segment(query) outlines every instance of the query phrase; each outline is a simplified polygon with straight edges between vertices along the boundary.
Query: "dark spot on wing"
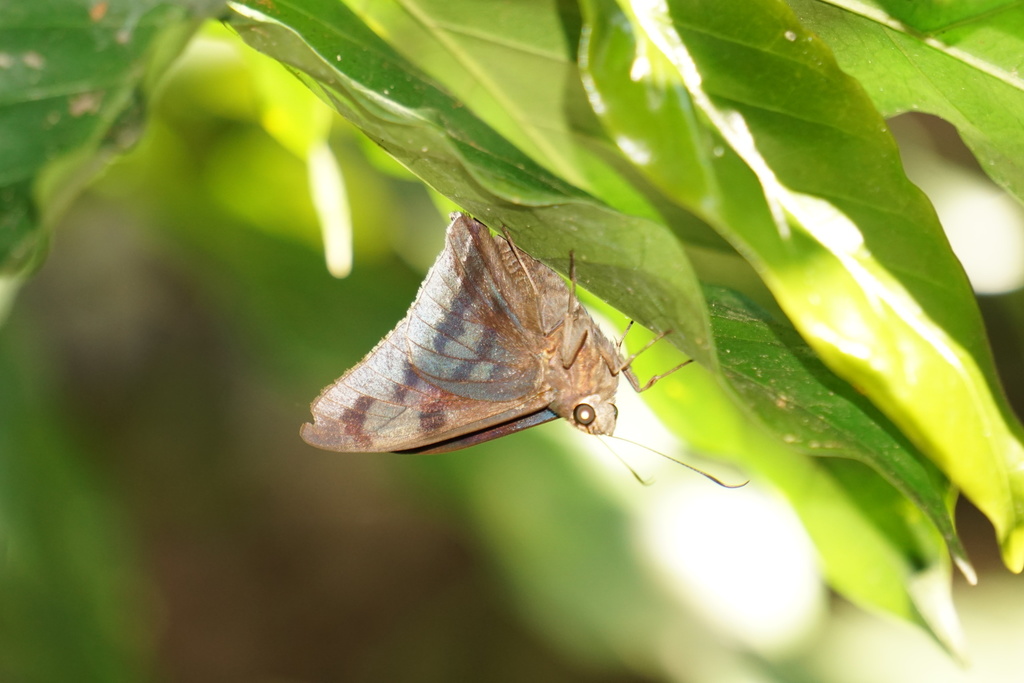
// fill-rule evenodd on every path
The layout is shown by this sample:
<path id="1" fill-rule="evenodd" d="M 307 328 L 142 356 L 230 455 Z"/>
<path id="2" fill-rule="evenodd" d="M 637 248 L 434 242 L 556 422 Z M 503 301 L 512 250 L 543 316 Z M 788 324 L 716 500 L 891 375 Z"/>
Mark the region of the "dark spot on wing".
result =
<path id="1" fill-rule="evenodd" d="M 465 320 L 456 315 L 452 314 L 444 317 L 441 321 L 437 329 L 441 334 L 437 335 L 434 340 L 434 348 L 439 352 L 444 352 L 444 347 L 446 338 L 458 341 L 462 340 L 465 334 Z"/>
<path id="2" fill-rule="evenodd" d="M 467 362 L 458 362 L 454 364 L 454 368 L 449 375 L 451 381 L 461 382 L 467 380 L 474 368 L 475 363 Z"/>
<path id="3" fill-rule="evenodd" d="M 500 340 L 498 331 L 491 328 L 486 328 L 483 333 L 477 349 L 479 357 L 488 359 L 492 358 L 492 352 L 499 346 Z"/>
<path id="4" fill-rule="evenodd" d="M 441 412 L 424 412 L 419 415 L 420 427 L 426 432 L 433 432 L 442 429 L 447 423 L 447 417 L 445 413 Z"/>
<path id="5" fill-rule="evenodd" d="M 396 383 L 394 390 L 394 402 L 398 404 L 405 405 L 405 399 L 412 390 L 413 385 L 419 382 L 419 378 L 414 369 L 410 364 L 406 363 L 403 367 L 401 383 Z"/>
<path id="6" fill-rule="evenodd" d="M 352 440 L 357 448 L 369 448 L 372 443 L 372 436 L 365 431 L 365 424 L 367 417 L 367 412 L 376 400 L 371 397 L 362 395 L 354 403 L 352 407 L 345 409 L 341 417 L 341 421 L 343 425 L 342 433 L 347 436 L 353 437 Z"/>
<path id="7" fill-rule="evenodd" d="M 355 435 L 363 432 L 365 423 L 367 418 L 367 412 L 374 402 L 374 399 L 365 395 L 361 395 L 355 401 L 352 407 L 345 409 L 341 419 L 344 425 L 344 434 L 349 435 Z"/>

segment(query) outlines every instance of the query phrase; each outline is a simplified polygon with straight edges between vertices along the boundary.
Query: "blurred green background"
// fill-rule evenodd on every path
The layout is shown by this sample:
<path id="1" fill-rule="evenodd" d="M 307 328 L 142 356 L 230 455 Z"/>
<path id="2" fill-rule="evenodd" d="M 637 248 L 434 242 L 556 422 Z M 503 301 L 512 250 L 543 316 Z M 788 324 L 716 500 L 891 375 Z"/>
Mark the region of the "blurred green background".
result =
<path id="1" fill-rule="evenodd" d="M 0 681 L 907 681 L 1018 681 L 1017 648 L 1024 637 L 1024 587 L 1002 571 L 986 525 L 969 509 L 960 516 L 962 535 L 982 576 L 981 587 L 955 591 L 975 667 L 963 671 L 921 632 L 862 612 L 829 597 L 799 525 L 777 495 L 754 482 L 739 491 L 725 491 L 671 463 L 623 448 L 623 457 L 656 484 L 644 487 L 600 444 L 557 422 L 463 452 L 425 457 L 324 453 L 302 444 L 297 432 L 316 393 L 364 355 L 403 315 L 442 243 L 447 207 L 325 109 L 284 70 L 241 46 L 220 29 L 199 38 L 165 81 L 141 144 L 76 201 L 56 230 L 51 256 L 18 297 L 0 340 L 0 448 L 11 454 L 0 474 L 0 508 L 7 568 L 0 582 Z M 354 269 L 340 281 L 328 273 L 301 140 L 327 124 L 352 213 Z M 1020 406 L 1020 291 L 983 301 L 1010 395 Z M 624 427 L 655 448 L 678 448 L 633 396 L 623 396 Z M 690 367 L 655 389 L 701 397 L 702 371 Z M 676 352 L 665 348 L 640 365 L 642 377 L 669 366 Z M 742 480 L 722 464 L 693 461 L 724 477 Z M 730 429 L 727 418 L 707 429 Z"/>

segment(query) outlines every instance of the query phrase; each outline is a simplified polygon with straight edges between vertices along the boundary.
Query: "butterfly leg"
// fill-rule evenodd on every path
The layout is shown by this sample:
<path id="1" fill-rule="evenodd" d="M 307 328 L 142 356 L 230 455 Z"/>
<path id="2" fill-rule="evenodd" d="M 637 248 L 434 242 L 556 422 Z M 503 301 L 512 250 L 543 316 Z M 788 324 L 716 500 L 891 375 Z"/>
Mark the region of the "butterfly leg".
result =
<path id="1" fill-rule="evenodd" d="M 566 314 L 564 320 L 564 330 L 562 347 L 560 351 L 563 367 L 567 368 L 571 367 L 583 346 L 588 336 L 588 326 L 576 324 L 579 318 L 578 313 L 579 306 L 576 297 L 576 281 L 574 252 L 570 251 L 569 257 L 570 285 L 570 294 Z"/>
<path id="2" fill-rule="evenodd" d="M 568 304 L 567 315 L 572 312 L 576 298 L 576 289 L 577 285 L 575 263 L 574 251 L 570 250 L 569 255 L 570 296 Z"/>
<path id="3" fill-rule="evenodd" d="M 651 377 L 645 384 L 641 386 L 639 379 L 630 367 L 625 367 L 622 372 L 633 389 L 638 393 L 648 390 L 658 381 L 693 362 L 693 359 L 689 359 L 675 367 L 663 373 Z"/>
<path id="4" fill-rule="evenodd" d="M 621 352 L 621 348 L 623 343 L 624 343 L 625 339 L 635 322 L 636 321 L 630 320 L 619 338 L 615 343 L 615 347 L 617 351 Z"/>
<path id="5" fill-rule="evenodd" d="M 651 388 L 657 381 L 675 372 L 685 366 L 693 362 L 693 359 L 687 360 L 673 368 L 663 373 L 654 376 L 648 380 L 646 384 L 641 385 L 639 379 L 630 366 L 638 356 L 670 333 L 670 331 L 664 331 L 651 340 L 639 350 L 631 355 L 621 364 L 619 369 L 623 374 L 634 390 L 639 393 Z M 626 329 L 627 332 L 632 323 L 632 321 Z"/>

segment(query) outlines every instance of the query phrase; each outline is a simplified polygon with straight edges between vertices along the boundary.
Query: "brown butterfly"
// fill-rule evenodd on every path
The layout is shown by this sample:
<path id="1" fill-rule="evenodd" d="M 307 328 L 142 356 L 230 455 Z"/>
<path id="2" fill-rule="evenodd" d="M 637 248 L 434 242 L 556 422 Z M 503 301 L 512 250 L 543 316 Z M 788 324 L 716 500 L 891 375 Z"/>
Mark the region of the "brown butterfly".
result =
<path id="1" fill-rule="evenodd" d="M 311 406 L 314 422 L 303 425 L 300 436 L 312 446 L 343 452 L 400 452 L 433 453 L 452 451 L 510 434 L 561 417 L 589 434 L 612 435 L 618 414 L 613 400 L 621 373 L 639 393 L 668 372 L 641 386 L 630 365 L 636 355 L 623 359 L 620 353 L 621 340 L 615 344 L 603 334 L 575 297 L 575 275 L 570 258 L 571 289 L 557 273 L 518 249 L 508 237 L 492 236 L 484 225 L 462 213 L 452 213 L 444 250 L 428 273 L 406 317 L 357 365 L 321 393 Z"/>

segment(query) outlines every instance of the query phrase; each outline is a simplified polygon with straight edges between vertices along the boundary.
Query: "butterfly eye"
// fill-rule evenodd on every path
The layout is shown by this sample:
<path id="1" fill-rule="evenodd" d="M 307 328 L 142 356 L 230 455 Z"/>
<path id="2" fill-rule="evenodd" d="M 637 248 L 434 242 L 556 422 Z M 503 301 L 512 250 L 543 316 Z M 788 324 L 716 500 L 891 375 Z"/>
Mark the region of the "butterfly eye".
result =
<path id="1" fill-rule="evenodd" d="M 581 403 L 574 408 L 573 415 L 575 422 L 581 425 L 589 425 L 595 420 L 596 416 L 595 410 L 589 404 Z"/>

